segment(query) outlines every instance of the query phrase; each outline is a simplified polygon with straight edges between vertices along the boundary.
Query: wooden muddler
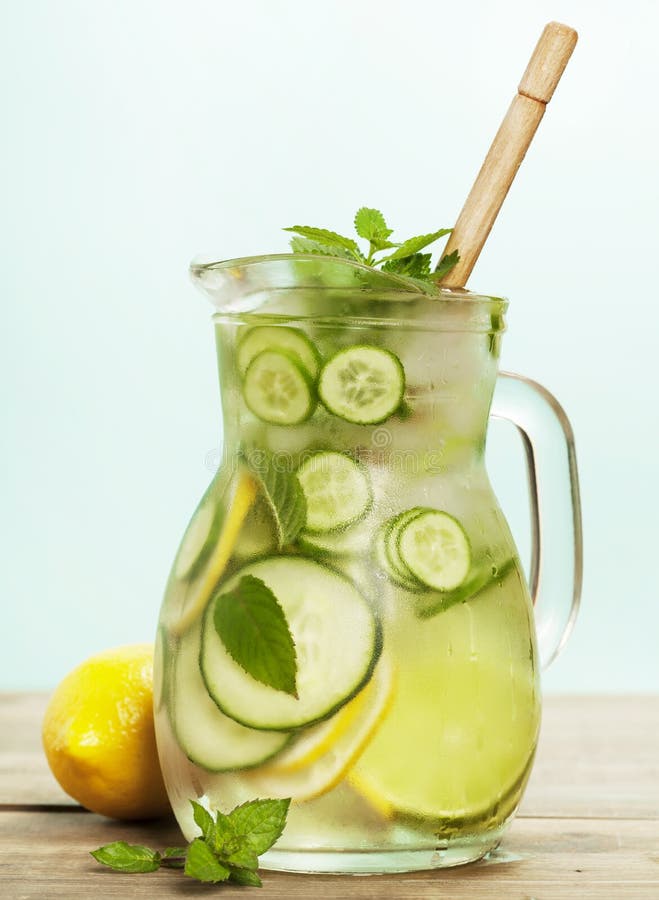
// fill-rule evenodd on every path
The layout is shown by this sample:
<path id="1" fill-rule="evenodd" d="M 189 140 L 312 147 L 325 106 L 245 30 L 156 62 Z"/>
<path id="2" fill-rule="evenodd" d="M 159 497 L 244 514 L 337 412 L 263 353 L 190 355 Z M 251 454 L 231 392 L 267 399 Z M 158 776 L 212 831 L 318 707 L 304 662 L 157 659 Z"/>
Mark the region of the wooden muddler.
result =
<path id="1" fill-rule="evenodd" d="M 570 57 L 577 41 L 577 31 L 565 25 L 551 21 L 544 29 L 519 85 L 518 90 L 496 135 L 457 221 L 443 254 L 458 250 L 460 256 L 459 263 L 442 279 L 442 286 L 454 288 L 463 287 L 469 277 L 516 174 Z"/>

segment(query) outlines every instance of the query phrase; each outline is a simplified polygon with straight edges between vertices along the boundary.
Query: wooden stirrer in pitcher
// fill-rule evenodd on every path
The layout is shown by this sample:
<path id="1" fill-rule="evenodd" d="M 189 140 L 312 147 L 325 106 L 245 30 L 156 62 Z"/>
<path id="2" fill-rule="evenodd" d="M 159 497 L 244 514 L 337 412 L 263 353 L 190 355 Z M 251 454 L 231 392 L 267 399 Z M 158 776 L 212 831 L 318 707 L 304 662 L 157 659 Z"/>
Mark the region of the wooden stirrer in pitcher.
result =
<path id="1" fill-rule="evenodd" d="M 442 285 L 451 288 L 462 288 L 469 277 L 517 172 L 577 42 L 577 31 L 554 21 L 545 26 L 519 85 L 518 90 L 497 133 L 459 216 L 444 252 L 446 256 L 457 249 L 461 258 L 442 280 Z"/>

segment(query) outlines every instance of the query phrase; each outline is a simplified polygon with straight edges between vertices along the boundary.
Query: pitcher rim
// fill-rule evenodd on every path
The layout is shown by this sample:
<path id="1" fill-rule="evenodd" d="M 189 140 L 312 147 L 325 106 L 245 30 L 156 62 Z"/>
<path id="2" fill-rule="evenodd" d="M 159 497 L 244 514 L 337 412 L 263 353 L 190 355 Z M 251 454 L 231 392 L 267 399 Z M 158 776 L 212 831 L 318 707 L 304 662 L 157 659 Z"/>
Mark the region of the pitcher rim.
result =
<path id="1" fill-rule="evenodd" d="M 278 253 L 230 258 L 226 260 L 196 257 L 190 264 L 190 275 L 195 285 L 211 298 L 216 308 L 213 318 L 217 320 L 253 320 L 260 318 L 273 320 L 296 319 L 314 319 L 317 323 L 356 320 L 372 323 L 396 321 L 402 325 L 406 318 L 399 307 L 392 316 L 373 315 L 372 311 L 339 317 L 316 310 L 307 315 L 298 313 L 290 317 L 280 311 L 272 312 L 252 307 L 244 300 L 250 295 L 279 294 L 312 290 L 320 296 L 325 294 L 353 296 L 377 292 L 376 300 L 415 303 L 415 326 L 437 327 L 436 317 L 462 310 L 468 318 L 486 316 L 489 322 L 471 322 L 464 331 L 499 331 L 505 328 L 503 321 L 493 321 L 505 313 L 509 304 L 507 298 L 460 288 L 452 288 L 428 285 L 424 290 L 424 284 L 394 273 L 381 271 L 352 260 L 309 254 Z M 257 276 L 251 285 L 247 278 L 259 268 L 278 263 L 287 264 L 293 262 L 315 266 L 334 263 L 366 276 L 365 284 L 345 285 L 338 283 L 306 283 L 302 275 L 286 273 L 288 278 L 261 281 Z M 244 298 L 239 304 L 229 297 L 237 293 Z M 250 290 L 242 294 L 241 282 Z"/>
<path id="2" fill-rule="evenodd" d="M 381 275 L 399 283 L 401 287 L 400 292 L 425 295 L 422 289 L 413 290 L 412 283 L 391 273 L 379 270 L 352 260 L 336 257 L 325 257 L 318 254 L 289 253 L 259 254 L 225 259 L 206 259 L 197 256 L 190 264 L 190 273 L 193 279 L 204 271 L 213 270 L 237 269 L 258 263 L 281 261 L 307 261 L 316 263 L 321 259 L 348 265 L 358 271 L 363 271 L 372 275 Z M 439 295 L 432 293 L 425 294 L 431 298 L 438 297 L 459 300 L 464 302 L 477 301 L 500 303 L 510 303 L 506 297 L 465 288 L 454 288 L 438 286 Z M 337 290 L 331 286 L 319 286 L 318 290 Z"/>

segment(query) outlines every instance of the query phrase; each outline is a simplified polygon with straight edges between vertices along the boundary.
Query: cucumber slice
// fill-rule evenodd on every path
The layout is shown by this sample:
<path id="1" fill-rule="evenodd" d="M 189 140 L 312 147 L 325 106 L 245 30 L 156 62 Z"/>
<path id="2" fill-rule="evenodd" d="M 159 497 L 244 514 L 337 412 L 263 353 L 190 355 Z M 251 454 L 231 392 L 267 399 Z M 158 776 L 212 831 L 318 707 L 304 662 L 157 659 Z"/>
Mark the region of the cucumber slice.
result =
<path id="1" fill-rule="evenodd" d="M 307 336 L 301 330 L 287 326 L 257 326 L 249 330 L 240 340 L 237 349 L 237 363 L 240 374 L 244 376 L 252 360 L 260 353 L 265 350 L 283 351 L 294 355 L 312 379 L 316 379 L 320 366 L 320 358 L 316 349 Z"/>
<path id="2" fill-rule="evenodd" d="M 450 591 L 462 584 L 471 566 L 471 551 L 468 539 L 460 523 L 446 512 L 429 509 L 424 509 L 404 522 L 397 532 L 397 555 L 407 570 L 425 586 L 442 591 Z"/>
<path id="3" fill-rule="evenodd" d="M 398 409 L 403 399 L 405 387 L 405 375 L 403 367 L 397 356 L 386 349 L 369 345 L 357 345 L 337 352 L 322 368 L 318 388 L 322 403 L 330 412 L 349 422 L 357 424 L 374 424 L 385 421 Z"/>
<path id="4" fill-rule="evenodd" d="M 398 578 L 400 583 L 405 584 L 411 590 L 419 587 L 418 581 L 399 555 L 398 544 L 399 538 L 402 528 L 419 515 L 424 509 L 423 507 L 414 507 L 404 511 L 391 519 L 386 528 L 384 538 L 384 549 L 390 572 Z"/>
<path id="5" fill-rule="evenodd" d="M 276 596 L 284 611 L 295 643 L 298 663 L 297 683 L 298 699 L 254 680 L 229 655 L 215 629 L 213 619 L 215 604 L 210 602 L 204 618 L 201 654 L 201 669 L 208 691 L 222 711 L 241 724 L 263 730 L 287 731 L 319 721 L 333 714 L 358 692 L 369 680 L 381 649 L 380 627 L 365 599 L 351 582 L 329 567 L 305 558 L 281 555 L 257 561 L 241 569 L 223 585 L 222 593 L 231 591 L 245 575 L 250 574 L 263 580 Z"/>
<path id="6" fill-rule="evenodd" d="M 455 589 L 451 591 L 434 592 L 425 592 L 415 599 L 415 615 L 421 619 L 427 619 L 445 611 L 455 604 L 473 600 L 482 593 L 497 585 L 502 585 L 503 581 L 515 570 L 515 561 L 512 557 L 499 566 L 494 566 L 490 564 L 481 564 L 478 568 L 474 568 L 468 577 Z"/>
<path id="7" fill-rule="evenodd" d="M 403 572 L 393 566 L 387 548 L 387 541 L 389 533 L 393 527 L 394 520 L 389 520 L 377 532 L 374 544 L 374 554 L 376 562 L 379 567 L 387 576 L 389 580 L 411 592 L 416 592 L 420 590 L 424 590 L 423 586 L 407 571 Z"/>
<path id="8" fill-rule="evenodd" d="M 265 350 L 260 353 L 250 362 L 245 375 L 243 386 L 243 395 L 248 408 L 260 419 L 271 424 L 290 425 L 300 424 L 311 416 L 316 406 L 312 380 L 295 355 L 283 351 Z"/>
<path id="9" fill-rule="evenodd" d="M 198 626 L 189 631 L 180 641 L 177 651 L 174 676 L 172 680 L 173 693 L 171 711 L 171 721 L 180 746 L 188 758 L 197 765 L 210 772 L 220 772 L 257 766 L 277 753 L 290 741 L 290 736 L 284 733 L 257 731 L 239 724 L 221 712 L 208 693 L 200 672 L 199 661 L 201 630 Z"/>
<path id="10" fill-rule="evenodd" d="M 307 457 L 296 473 L 306 498 L 307 508 L 305 527 L 306 531 L 319 533 L 338 531 L 359 520 L 365 515 L 372 502 L 372 494 L 367 469 L 343 453 L 332 451 L 323 451 Z"/>

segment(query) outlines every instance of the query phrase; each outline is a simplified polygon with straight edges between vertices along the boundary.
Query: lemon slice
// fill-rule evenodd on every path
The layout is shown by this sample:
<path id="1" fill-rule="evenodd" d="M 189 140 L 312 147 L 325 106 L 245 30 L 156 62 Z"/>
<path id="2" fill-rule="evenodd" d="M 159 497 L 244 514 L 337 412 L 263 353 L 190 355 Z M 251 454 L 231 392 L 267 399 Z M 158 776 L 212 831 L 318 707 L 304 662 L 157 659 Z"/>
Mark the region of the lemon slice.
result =
<path id="1" fill-rule="evenodd" d="M 382 726 L 349 775 L 348 781 L 384 818 L 399 813 L 436 820 L 479 820 L 488 817 L 500 804 L 510 806 L 511 791 L 517 791 L 515 802 L 521 792 L 533 755 L 537 733 L 537 705 L 532 680 L 491 661 L 487 664 L 452 660 L 450 678 L 444 679 L 436 661 L 411 659 L 399 673 L 396 697 Z"/>
<path id="2" fill-rule="evenodd" d="M 257 796 L 280 798 L 290 797 L 299 802 L 318 797 L 334 788 L 344 777 L 364 750 L 385 718 L 394 693 L 395 681 L 393 669 L 389 660 L 383 656 L 379 660 L 372 679 L 358 695 L 329 720 L 305 731 L 294 745 L 278 755 L 273 762 L 243 776 L 243 780 Z"/>
<path id="3" fill-rule="evenodd" d="M 332 748 L 364 713 L 370 696 L 370 691 L 367 687 L 328 720 L 306 729 L 290 748 L 279 754 L 272 765 L 272 770 L 282 774 L 298 771 L 315 762 Z"/>
<path id="4" fill-rule="evenodd" d="M 176 620 L 171 628 L 173 634 L 179 635 L 185 632 L 205 608 L 211 595 L 223 573 L 231 556 L 246 517 L 256 499 L 258 488 L 255 479 L 244 469 L 240 469 L 237 476 L 235 488 L 218 539 L 202 572 L 184 593 Z"/>

